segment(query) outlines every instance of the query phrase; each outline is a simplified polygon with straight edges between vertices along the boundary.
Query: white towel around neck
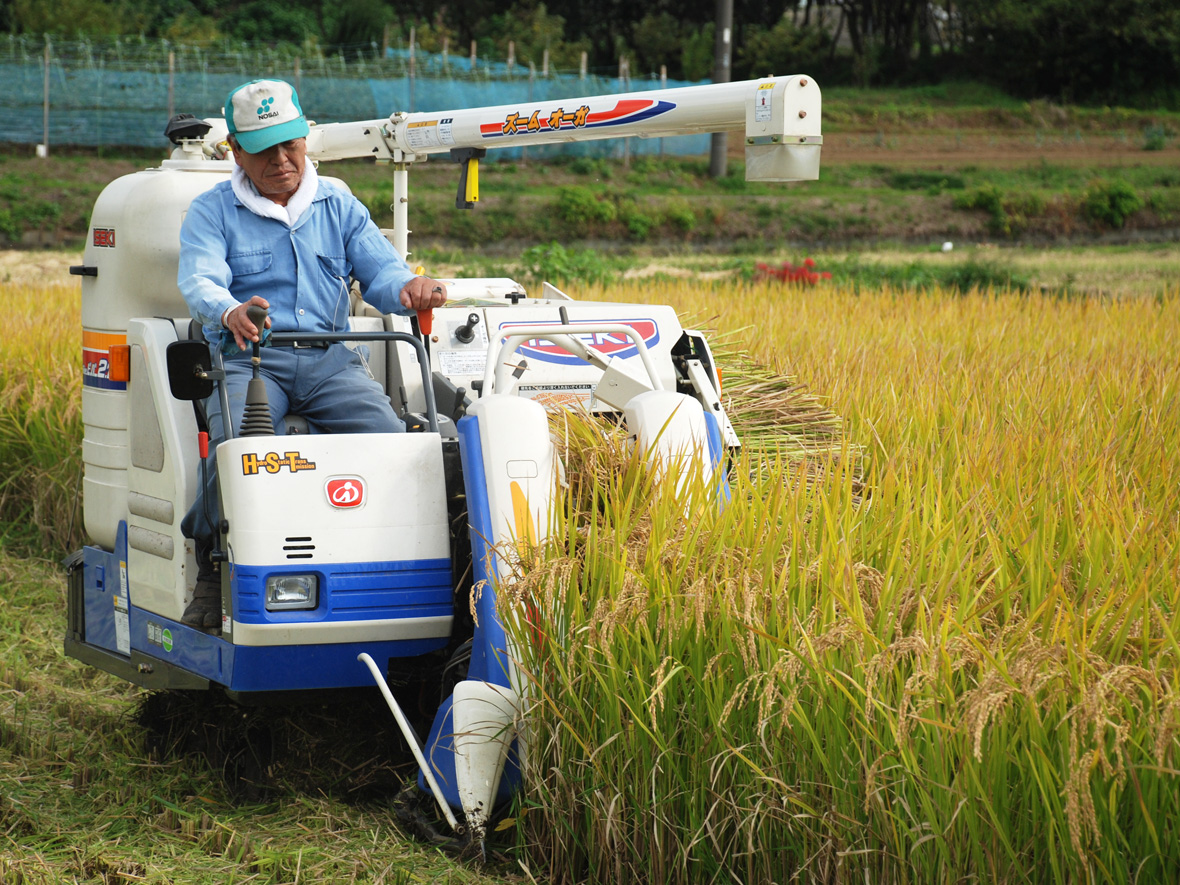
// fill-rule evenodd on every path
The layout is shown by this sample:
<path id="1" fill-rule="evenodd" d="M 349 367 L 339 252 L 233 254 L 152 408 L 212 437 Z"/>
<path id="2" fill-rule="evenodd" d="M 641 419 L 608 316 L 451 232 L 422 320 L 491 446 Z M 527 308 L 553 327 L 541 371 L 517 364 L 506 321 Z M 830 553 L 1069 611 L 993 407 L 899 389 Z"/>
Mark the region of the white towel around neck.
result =
<path id="1" fill-rule="evenodd" d="M 293 227 L 300 217 L 312 203 L 318 188 L 318 175 L 312 162 L 306 160 L 299 186 L 285 207 L 260 194 L 241 166 L 235 162 L 232 173 L 231 182 L 234 193 L 249 210 L 262 217 L 272 218 Z"/>

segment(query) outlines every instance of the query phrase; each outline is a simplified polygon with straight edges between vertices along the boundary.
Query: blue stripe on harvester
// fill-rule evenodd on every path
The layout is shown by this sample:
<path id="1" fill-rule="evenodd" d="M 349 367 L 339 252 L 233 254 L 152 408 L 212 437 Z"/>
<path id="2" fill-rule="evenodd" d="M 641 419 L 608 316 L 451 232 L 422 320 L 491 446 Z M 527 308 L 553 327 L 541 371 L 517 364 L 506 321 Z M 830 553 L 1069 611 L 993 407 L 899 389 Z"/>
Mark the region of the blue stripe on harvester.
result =
<path id="1" fill-rule="evenodd" d="M 730 491 L 724 462 L 725 448 L 718 421 L 715 415 L 707 411 L 704 414 L 707 430 L 711 461 L 716 475 L 718 476 L 717 485 L 719 505 L 723 504 L 730 499 Z"/>
<path id="2" fill-rule="evenodd" d="M 452 613 L 451 565 L 448 558 L 426 560 L 268 566 L 245 566 L 234 564 L 232 573 L 236 602 L 235 621 L 252 624 L 352 621 L 395 618 L 447 616 Z M 319 580 L 319 603 L 314 610 L 270 612 L 265 609 L 266 578 L 279 574 L 315 574 Z"/>
<path id="3" fill-rule="evenodd" d="M 465 416 L 457 424 L 466 496 L 473 562 L 473 577 L 477 595 L 476 624 L 468 678 L 510 687 L 506 663 L 506 637 L 497 612 L 494 589 L 496 577 L 494 552 L 488 542 L 493 539 L 492 522 L 478 421 L 474 416 Z"/>

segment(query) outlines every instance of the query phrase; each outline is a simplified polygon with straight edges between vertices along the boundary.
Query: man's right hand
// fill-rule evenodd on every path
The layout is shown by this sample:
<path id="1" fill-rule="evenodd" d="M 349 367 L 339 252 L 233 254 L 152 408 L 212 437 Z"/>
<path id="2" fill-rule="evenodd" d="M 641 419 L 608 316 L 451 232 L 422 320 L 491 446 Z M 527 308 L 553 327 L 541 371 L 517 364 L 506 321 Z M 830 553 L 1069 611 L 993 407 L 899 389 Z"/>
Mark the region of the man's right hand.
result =
<path id="1" fill-rule="evenodd" d="M 247 308 L 252 305 L 257 305 L 264 308 L 269 308 L 269 303 L 260 296 L 253 296 L 248 302 L 242 303 L 226 312 L 223 320 L 225 328 L 232 333 L 240 350 L 247 350 L 249 346 L 248 342 L 258 342 L 261 331 L 248 319 Z M 272 325 L 269 316 L 264 324 L 268 328 Z"/>

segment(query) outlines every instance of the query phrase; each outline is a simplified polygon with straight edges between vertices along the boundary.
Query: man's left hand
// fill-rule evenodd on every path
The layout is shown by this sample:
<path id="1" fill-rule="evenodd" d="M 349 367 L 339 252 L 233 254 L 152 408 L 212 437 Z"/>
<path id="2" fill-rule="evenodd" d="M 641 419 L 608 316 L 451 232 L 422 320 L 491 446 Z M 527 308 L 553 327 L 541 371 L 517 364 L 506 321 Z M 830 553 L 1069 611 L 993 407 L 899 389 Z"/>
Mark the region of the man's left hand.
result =
<path id="1" fill-rule="evenodd" d="M 427 310 L 443 306 L 447 299 L 446 287 L 443 283 L 425 276 L 417 276 L 404 286 L 400 293 L 400 302 L 404 307 L 416 310 Z"/>

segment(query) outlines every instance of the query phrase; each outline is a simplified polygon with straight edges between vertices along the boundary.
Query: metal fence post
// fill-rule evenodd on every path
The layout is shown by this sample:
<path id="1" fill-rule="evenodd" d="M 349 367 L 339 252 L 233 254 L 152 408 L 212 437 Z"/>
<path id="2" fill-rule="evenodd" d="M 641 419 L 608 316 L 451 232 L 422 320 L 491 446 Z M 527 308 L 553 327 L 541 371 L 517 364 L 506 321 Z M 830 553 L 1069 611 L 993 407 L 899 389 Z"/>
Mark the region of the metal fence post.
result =
<path id="1" fill-rule="evenodd" d="M 409 86 L 409 105 L 408 109 L 412 113 L 415 109 L 414 97 L 416 68 L 415 57 L 416 28 L 411 26 L 409 40 L 409 68 L 408 72 Z"/>
<path id="2" fill-rule="evenodd" d="M 629 61 L 626 56 L 620 56 L 619 63 L 619 85 L 618 89 L 620 93 L 624 93 L 628 91 L 629 78 Z M 631 163 L 631 148 L 630 139 L 623 137 L 623 168 L 629 171 Z"/>
<path id="3" fill-rule="evenodd" d="M 529 65 L 529 72 L 528 103 L 532 105 L 534 92 L 535 76 L 536 72 L 534 63 L 530 60 Z M 521 165 L 526 167 L 528 154 L 527 145 L 522 145 L 521 150 Z"/>
<path id="4" fill-rule="evenodd" d="M 666 65 L 662 64 L 660 67 L 660 79 L 661 89 L 667 89 L 667 72 Z M 664 157 L 664 138 L 660 137 L 658 141 L 658 147 L 659 157 L 661 161 Z"/>
<path id="5" fill-rule="evenodd" d="M 51 47 L 49 37 L 46 35 L 44 48 L 43 73 L 43 142 L 36 153 L 43 158 L 48 158 L 49 152 L 49 120 L 50 98 L 50 73 Z"/>

